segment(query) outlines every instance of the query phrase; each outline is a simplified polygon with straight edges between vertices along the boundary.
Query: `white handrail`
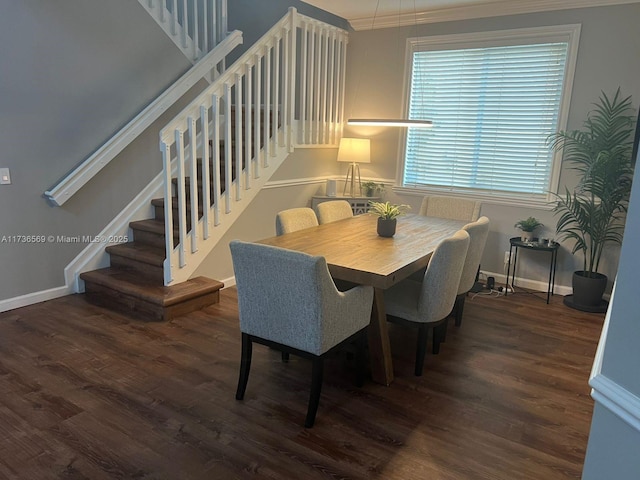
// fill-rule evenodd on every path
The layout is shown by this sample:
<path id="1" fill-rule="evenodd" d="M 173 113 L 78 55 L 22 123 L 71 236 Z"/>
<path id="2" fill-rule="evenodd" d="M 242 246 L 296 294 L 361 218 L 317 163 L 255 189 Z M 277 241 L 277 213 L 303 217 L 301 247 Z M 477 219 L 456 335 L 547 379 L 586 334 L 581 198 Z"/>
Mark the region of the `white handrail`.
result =
<path id="1" fill-rule="evenodd" d="M 214 247 L 225 218 L 237 216 L 241 204 L 248 203 L 295 145 L 335 145 L 339 138 L 343 121 L 344 66 L 348 33 L 339 28 L 297 13 L 294 7 L 287 14 L 160 132 L 160 149 L 163 156 L 166 257 L 164 267 L 165 285 L 187 280 L 200 261 Z M 294 130 L 295 123 L 306 127 L 298 135 Z M 187 225 L 188 209 L 192 212 L 191 223 Z M 205 213 L 198 219 L 199 204 Z M 198 198 L 208 198 L 207 202 L 198 202 Z M 174 223 L 174 207 L 178 212 Z M 172 179 L 175 170 L 179 175 Z M 303 42 L 298 45 L 299 35 Z"/>
<path id="2" fill-rule="evenodd" d="M 170 107 L 201 79 L 206 76 L 221 63 L 230 52 L 243 41 L 242 32 L 234 31 L 211 52 L 189 70 L 111 138 L 95 152 L 84 161 L 54 187 L 43 193 L 54 205 L 61 206 L 112 160 L 166 111 Z"/>
<path id="3" fill-rule="evenodd" d="M 163 0 L 139 0 L 140 3 L 165 31 L 172 40 L 191 61 L 195 63 L 224 39 L 227 33 L 227 0 L 221 0 Z"/>

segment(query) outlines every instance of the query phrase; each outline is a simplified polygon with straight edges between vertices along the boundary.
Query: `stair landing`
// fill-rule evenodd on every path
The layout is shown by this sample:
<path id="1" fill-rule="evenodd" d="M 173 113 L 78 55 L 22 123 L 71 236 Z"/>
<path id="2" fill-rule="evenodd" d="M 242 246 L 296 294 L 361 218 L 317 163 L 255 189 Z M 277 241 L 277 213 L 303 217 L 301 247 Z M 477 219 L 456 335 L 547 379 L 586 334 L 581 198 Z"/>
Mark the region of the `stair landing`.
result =
<path id="1" fill-rule="evenodd" d="M 166 321 L 219 302 L 219 290 L 224 286 L 222 282 L 204 277 L 197 277 L 173 286 L 166 286 L 158 285 L 155 281 L 141 277 L 139 273 L 121 268 L 108 267 L 103 269 L 83 273 L 79 276 L 85 283 L 85 292 L 87 297 L 91 302 L 110 308 L 146 321 Z"/>

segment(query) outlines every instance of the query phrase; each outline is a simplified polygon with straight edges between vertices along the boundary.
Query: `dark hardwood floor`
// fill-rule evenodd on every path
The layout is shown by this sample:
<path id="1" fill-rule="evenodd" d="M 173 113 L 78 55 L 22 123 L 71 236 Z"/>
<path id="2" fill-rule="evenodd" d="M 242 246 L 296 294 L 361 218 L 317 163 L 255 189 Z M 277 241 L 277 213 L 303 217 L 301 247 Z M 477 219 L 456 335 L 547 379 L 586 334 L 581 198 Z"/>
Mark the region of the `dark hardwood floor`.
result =
<path id="1" fill-rule="evenodd" d="M 82 295 L 70 296 L 0 314 L 0 479 L 8 479 L 308 479 L 503 479 L 507 480 L 580 478 L 593 406 L 587 382 L 604 315 L 582 313 L 563 306 L 559 296 L 547 306 L 543 298 L 524 293 L 506 297 L 468 297 L 462 327 L 458 329 L 450 322 L 447 340 L 438 356 L 428 355 L 423 378 L 413 377 L 414 331 L 390 325 L 396 381 L 387 387 L 367 381 L 361 390 L 353 386 L 353 369 L 348 354 L 329 359 L 325 372 L 325 382 L 315 428 L 303 429 L 310 382 L 310 363 L 292 356 L 289 364 L 282 364 L 278 352 L 256 345 L 245 401 L 234 400 L 239 365 L 240 345 L 235 288 L 222 290 L 221 303 L 165 323 L 142 323 L 87 303 Z"/>

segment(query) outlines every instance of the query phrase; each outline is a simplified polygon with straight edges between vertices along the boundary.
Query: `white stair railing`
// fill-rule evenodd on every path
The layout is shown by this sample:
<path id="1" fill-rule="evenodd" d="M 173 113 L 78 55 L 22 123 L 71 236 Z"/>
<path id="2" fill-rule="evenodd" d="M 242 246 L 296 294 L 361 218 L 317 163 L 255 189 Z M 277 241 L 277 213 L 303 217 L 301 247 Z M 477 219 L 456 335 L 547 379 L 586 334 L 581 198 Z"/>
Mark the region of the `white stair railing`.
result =
<path id="1" fill-rule="evenodd" d="M 166 257 L 164 266 L 165 286 L 187 280 L 237 217 L 296 145 L 335 145 L 339 139 L 343 119 L 344 71 L 348 33 L 336 27 L 297 13 L 295 7 L 285 16 L 160 132 L 160 147 L 163 158 Z"/>
<path id="2" fill-rule="evenodd" d="M 227 12 L 227 0 L 139 0 L 140 4 L 147 10 L 173 41 L 194 64 L 210 51 L 226 37 L 228 17 Z"/>

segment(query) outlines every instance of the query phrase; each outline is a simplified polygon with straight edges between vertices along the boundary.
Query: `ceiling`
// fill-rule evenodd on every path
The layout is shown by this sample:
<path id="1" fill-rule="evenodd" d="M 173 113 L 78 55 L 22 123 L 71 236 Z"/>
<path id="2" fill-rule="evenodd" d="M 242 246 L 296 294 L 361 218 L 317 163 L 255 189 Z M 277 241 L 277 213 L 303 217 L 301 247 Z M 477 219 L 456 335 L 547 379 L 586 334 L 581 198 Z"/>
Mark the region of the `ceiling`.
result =
<path id="1" fill-rule="evenodd" d="M 303 0 L 307 3 L 347 19 L 355 30 L 361 30 L 394 27 L 419 23 L 430 23 L 526 13 L 585 7 L 603 6 L 632 3 L 640 3 L 640 0 L 452 0 Z"/>

